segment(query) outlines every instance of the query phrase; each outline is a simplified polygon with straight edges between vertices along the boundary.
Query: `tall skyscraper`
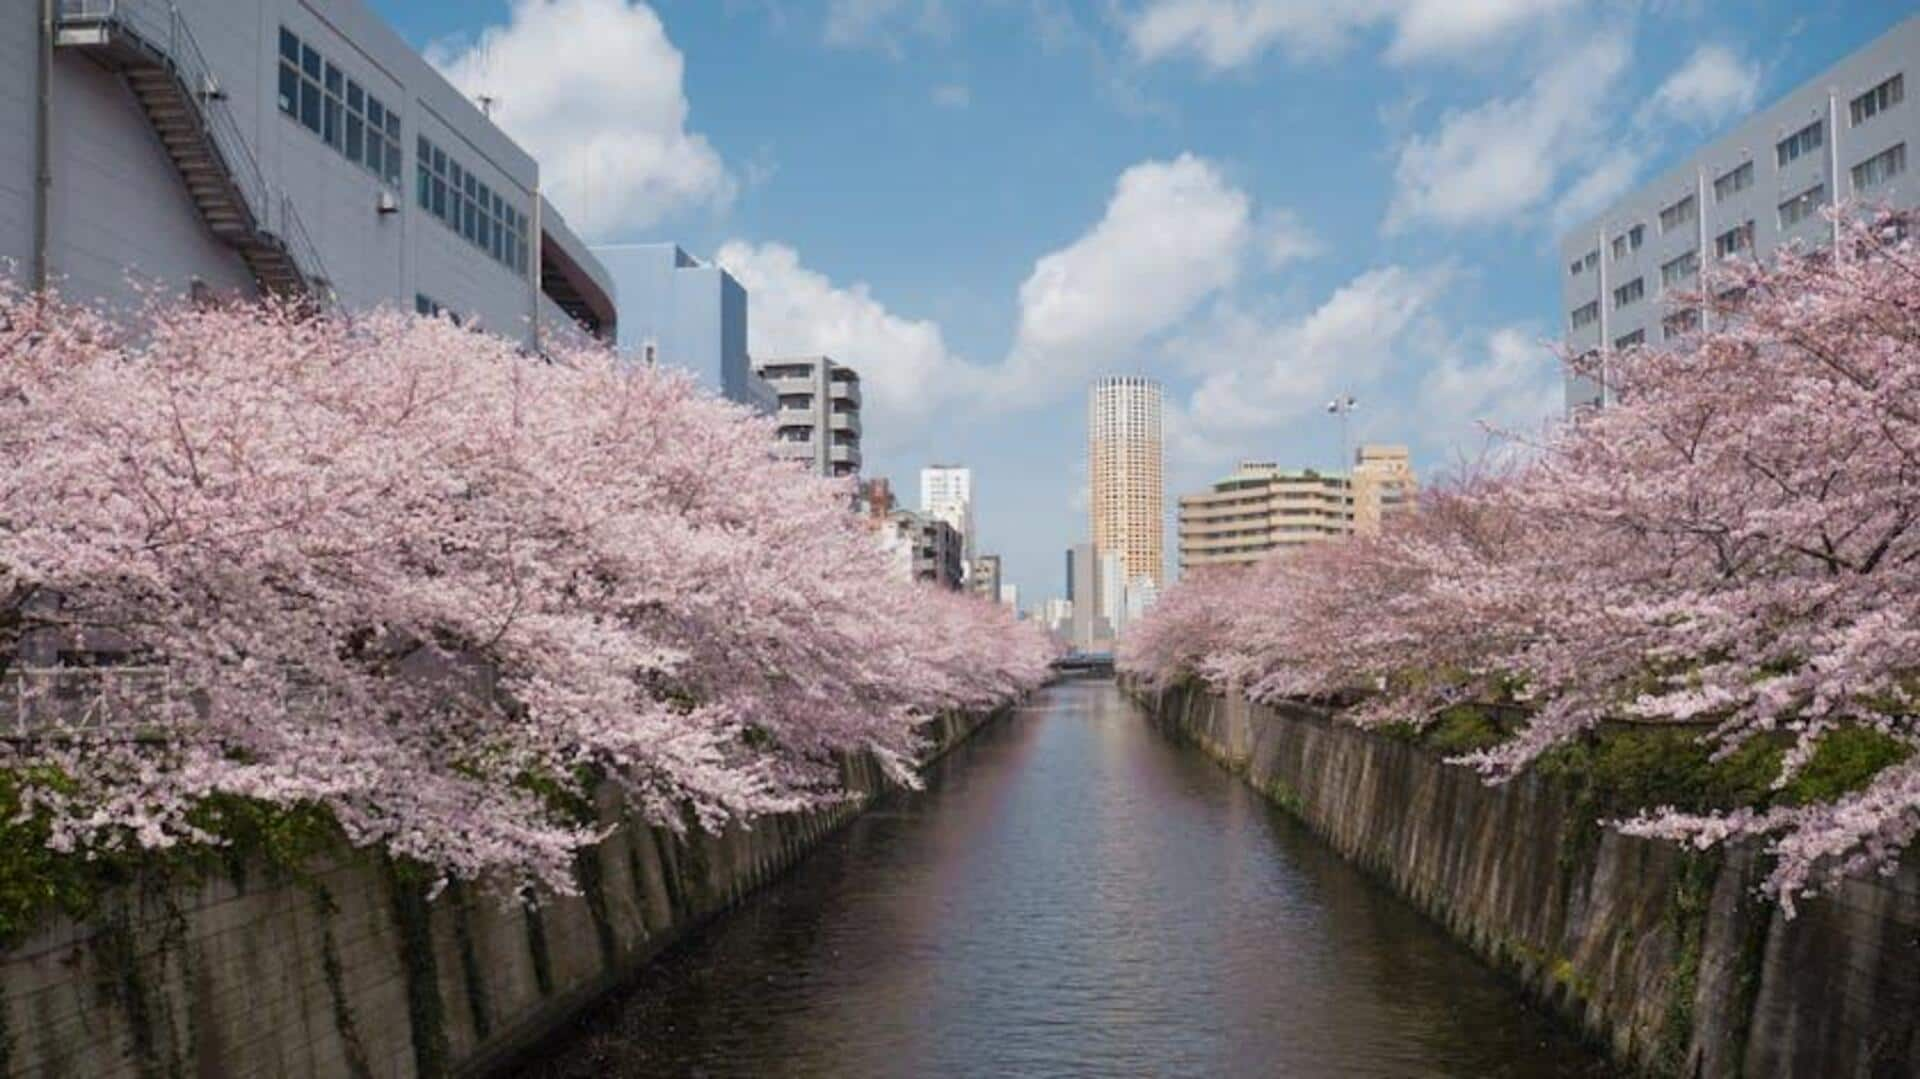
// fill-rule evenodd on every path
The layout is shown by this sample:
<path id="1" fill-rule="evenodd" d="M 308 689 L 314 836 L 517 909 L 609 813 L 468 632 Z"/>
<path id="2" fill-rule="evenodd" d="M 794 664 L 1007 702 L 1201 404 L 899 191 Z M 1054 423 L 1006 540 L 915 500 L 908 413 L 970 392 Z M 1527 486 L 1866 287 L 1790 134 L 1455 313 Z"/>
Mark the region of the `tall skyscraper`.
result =
<path id="1" fill-rule="evenodd" d="M 969 563 L 975 556 L 975 531 L 971 490 L 971 469 L 961 465 L 936 465 L 921 469 L 920 512 L 947 522 L 961 537 L 963 559 Z"/>
<path id="2" fill-rule="evenodd" d="M 1162 389 L 1158 383 L 1138 376 L 1101 377 L 1092 388 L 1089 401 L 1089 458 L 1091 537 L 1098 550 L 1119 553 L 1128 577 L 1145 576 L 1157 586 L 1164 582 L 1163 534 L 1164 496 L 1162 465 Z"/>

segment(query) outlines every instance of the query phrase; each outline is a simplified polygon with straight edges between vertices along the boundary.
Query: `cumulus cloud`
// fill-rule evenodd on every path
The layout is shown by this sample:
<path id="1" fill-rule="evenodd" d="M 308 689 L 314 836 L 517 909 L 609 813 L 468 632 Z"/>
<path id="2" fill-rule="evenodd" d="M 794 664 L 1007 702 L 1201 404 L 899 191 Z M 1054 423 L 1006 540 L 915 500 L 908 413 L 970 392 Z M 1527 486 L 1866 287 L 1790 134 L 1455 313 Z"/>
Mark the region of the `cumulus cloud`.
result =
<path id="1" fill-rule="evenodd" d="M 540 162 L 543 190 L 583 234 L 601 239 L 642 229 L 687 208 L 725 206 L 737 187 L 722 159 L 704 137 L 687 129 L 689 107 L 683 85 L 684 61 L 655 12 L 647 4 L 622 0 L 513 0 L 506 25 L 490 26 L 464 48 L 439 46 L 429 50 L 428 57 L 464 94 L 494 98 L 492 119 Z"/>
<path id="2" fill-rule="evenodd" d="M 1259 243 L 1261 252 L 1268 266 L 1276 270 L 1292 263 L 1316 257 L 1324 252 L 1325 245 L 1297 214 L 1290 210 L 1276 209 L 1263 214 L 1259 228 Z"/>
<path id="3" fill-rule="evenodd" d="M 1605 115 L 1595 104 L 1611 91 L 1627 68 L 1631 53 L 1625 36 L 1604 32 L 1548 67 L 1519 96 L 1489 101 L 1473 108 L 1446 113 L 1433 133 L 1412 135 L 1399 147 L 1393 196 L 1384 225 L 1390 234 L 1420 222 L 1453 227 L 1517 222 L 1548 199 L 1567 173 L 1605 153 Z"/>
<path id="4" fill-rule="evenodd" d="M 1433 433 L 1445 435 L 1457 446 L 1471 445 L 1476 431 L 1483 426 L 1496 431 L 1532 431 L 1549 418 L 1559 416 L 1564 410 L 1564 384 L 1561 363 L 1538 333 L 1524 326 L 1504 326 L 1463 347 L 1446 352 L 1421 381 L 1416 404 L 1421 414 L 1417 419 Z"/>
<path id="5" fill-rule="evenodd" d="M 908 434 L 913 422 L 967 398 L 977 387 L 981 373 L 950 351 L 939 326 L 932 321 L 902 317 L 890 311 L 863 281 L 843 286 L 804 264 L 795 248 L 775 243 L 756 245 L 736 240 L 723 245 L 715 260 L 737 278 L 750 294 L 749 351 L 757 358 L 825 354 L 858 370 L 868 402 L 869 426 L 881 446 Z"/>
<path id="6" fill-rule="evenodd" d="M 1251 234 L 1250 200 L 1205 159 L 1185 154 L 1172 161 L 1147 161 L 1123 172 L 1099 222 L 1068 246 L 1040 258 L 1019 290 L 1019 318 L 1014 343 L 1002 375 L 1009 391 L 1043 395 L 1080 382 L 1096 368 L 1121 362 L 1147 339 L 1173 326 L 1206 298 L 1234 282 Z"/>
<path id="7" fill-rule="evenodd" d="M 1358 33 L 1384 25 L 1393 28 L 1386 58 L 1398 62 L 1465 56 L 1504 39 L 1573 4 L 1574 0 L 1346 0 L 1332 5 L 1321 0 L 1150 0 L 1122 15 L 1123 28 L 1135 56 L 1150 61 L 1185 54 L 1218 71 L 1242 66 L 1276 48 L 1295 61 L 1324 59 L 1340 53 Z"/>
<path id="8" fill-rule="evenodd" d="M 1654 116 L 1703 127 L 1711 127 L 1752 110 L 1757 102 L 1761 81 L 1759 64 L 1745 61 L 1730 48 L 1715 43 L 1700 46 L 1658 89 L 1649 104 Z"/>

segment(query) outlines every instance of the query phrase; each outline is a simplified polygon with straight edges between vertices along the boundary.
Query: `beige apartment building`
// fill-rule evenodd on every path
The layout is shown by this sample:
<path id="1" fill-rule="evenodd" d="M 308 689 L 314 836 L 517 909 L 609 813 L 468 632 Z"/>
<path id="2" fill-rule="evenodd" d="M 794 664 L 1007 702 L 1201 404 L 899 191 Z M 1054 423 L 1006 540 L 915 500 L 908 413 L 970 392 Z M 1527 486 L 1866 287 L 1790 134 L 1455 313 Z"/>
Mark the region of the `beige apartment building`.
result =
<path id="1" fill-rule="evenodd" d="M 1361 445 L 1357 453 L 1352 476 L 1354 531 L 1361 534 L 1376 533 L 1387 516 L 1410 509 L 1417 500 L 1418 482 L 1411 465 L 1408 448 L 1403 445 L 1376 445 Z"/>
<path id="2" fill-rule="evenodd" d="M 1096 550 L 1120 555 L 1127 580 L 1145 576 L 1156 588 L 1164 583 L 1164 490 L 1162 470 L 1162 390 L 1159 383 L 1141 377 L 1119 376 L 1097 379 L 1089 398 L 1089 482 L 1091 539 Z"/>
<path id="3" fill-rule="evenodd" d="M 1412 506 L 1418 487 L 1405 446 L 1365 445 L 1358 450 L 1353 475 L 1330 474 L 1311 469 L 1284 469 L 1272 462 L 1246 461 L 1206 492 L 1180 497 L 1178 507 L 1179 560 L 1182 572 L 1202 566 L 1252 564 L 1275 549 L 1298 547 L 1353 533 L 1376 532 L 1384 518 Z"/>

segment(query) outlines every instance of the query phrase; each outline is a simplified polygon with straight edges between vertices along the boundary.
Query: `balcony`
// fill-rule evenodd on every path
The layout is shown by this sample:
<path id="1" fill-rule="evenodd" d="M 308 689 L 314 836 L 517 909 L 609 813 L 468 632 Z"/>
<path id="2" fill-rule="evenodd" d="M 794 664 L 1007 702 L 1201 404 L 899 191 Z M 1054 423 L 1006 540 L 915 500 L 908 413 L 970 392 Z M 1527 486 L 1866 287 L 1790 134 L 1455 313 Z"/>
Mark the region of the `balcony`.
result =
<path id="1" fill-rule="evenodd" d="M 857 445 L 835 445 L 830 448 L 830 462 L 837 464 L 845 464 L 858 468 L 862 462 L 861 452 Z"/>
<path id="2" fill-rule="evenodd" d="M 862 426 L 859 413 L 855 411 L 848 411 L 844 412 L 836 410 L 830 414 L 831 430 L 838 432 L 842 431 L 850 433 L 857 437 L 862 434 Z"/>

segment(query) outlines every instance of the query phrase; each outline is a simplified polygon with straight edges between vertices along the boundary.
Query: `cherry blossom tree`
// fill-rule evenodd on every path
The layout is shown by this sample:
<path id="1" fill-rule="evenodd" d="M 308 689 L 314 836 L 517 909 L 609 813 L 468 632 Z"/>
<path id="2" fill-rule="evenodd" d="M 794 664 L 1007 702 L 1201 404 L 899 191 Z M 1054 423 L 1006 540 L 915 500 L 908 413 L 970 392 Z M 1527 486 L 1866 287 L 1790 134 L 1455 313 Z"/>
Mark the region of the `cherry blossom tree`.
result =
<path id="1" fill-rule="evenodd" d="M 11 763 L 31 810 L 49 814 L 57 847 L 93 850 L 211 840 L 199 825 L 214 794 L 327 809 L 351 840 L 467 878 L 533 879 L 567 890 L 573 854 L 598 833 L 569 809 L 601 778 L 619 785 L 636 814 L 678 827 L 690 816 L 705 827 L 835 798 L 842 755 L 868 752 L 906 781 L 924 719 L 948 709 L 990 710 L 1046 676 L 1045 642 L 992 605 L 960 602 L 890 578 L 885 557 L 848 509 L 845 487 L 771 460 L 768 425 L 664 370 L 626 368 L 592 346 L 571 345 L 543 358 L 444 321 L 384 313 L 339 323 L 267 307 L 160 308 L 126 332 L 83 310 L 6 293 L 0 312 L 0 665 L 54 648 L 162 667 L 174 692 L 142 718 L 165 736 L 138 740 L 34 737 L 16 745 Z"/>
<path id="2" fill-rule="evenodd" d="M 1767 264 L 1731 260 L 1679 304 L 1705 311 L 1704 328 L 1661 346 L 1612 354 L 1606 373 L 1616 404 L 1530 440 L 1526 463 L 1439 489 L 1386 532 L 1266 560 L 1243 582 L 1183 581 L 1164 602 L 1174 614 L 1219 606 L 1196 639 L 1123 656 L 1133 674 L 1165 680 L 1182 667 L 1265 700 L 1367 691 L 1365 703 L 1345 713 L 1359 723 L 1424 721 L 1453 701 L 1506 701 L 1526 706 L 1526 719 L 1508 741 L 1465 759 L 1497 780 L 1609 721 L 1693 728 L 1723 756 L 1760 737 L 1788 742 L 1774 789 L 1785 789 L 1834 730 L 1866 727 L 1906 744 L 1910 755 L 1828 805 L 1756 805 L 1718 814 L 1683 814 L 1656 806 L 1623 825 L 1630 831 L 1708 845 L 1734 837 L 1764 836 L 1778 862 L 1768 887 L 1785 901 L 1853 873 L 1889 866 L 1920 827 L 1920 724 L 1920 257 L 1898 216 L 1843 214 L 1838 252 L 1785 250 Z M 1151 622 L 1142 631 L 1149 642 L 1170 631 Z"/>

